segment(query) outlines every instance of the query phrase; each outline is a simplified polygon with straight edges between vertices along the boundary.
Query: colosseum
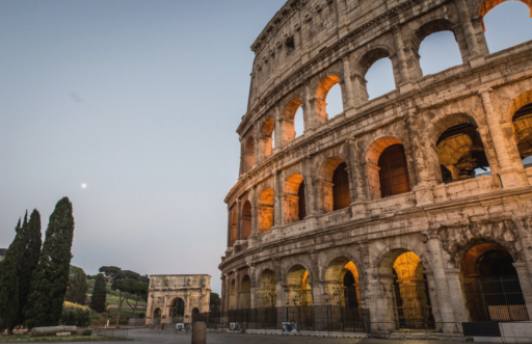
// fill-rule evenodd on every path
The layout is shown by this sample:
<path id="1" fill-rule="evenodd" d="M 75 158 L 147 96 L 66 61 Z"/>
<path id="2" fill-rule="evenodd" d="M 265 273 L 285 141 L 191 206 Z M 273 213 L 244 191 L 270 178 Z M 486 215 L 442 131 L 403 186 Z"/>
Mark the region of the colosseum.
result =
<path id="1" fill-rule="evenodd" d="M 462 335 L 464 323 L 513 322 L 532 320 L 532 40 L 492 53 L 486 41 L 484 16 L 505 0 L 288 0 L 269 22 L 252 45 L 255 54 L 247 111 L 237 129 L 241 144 L 240 177 L 225 198 L 228 208 L 228 246 L 220 264 L 222 275 L 222 306 L 229 319 L 248 328 L 279 328 L 284 321 L 295 322 L 300 330 L 337 330 L 392 334 L 408 329 L 445 335 Z M 462 62 L 439 72 L 428 74 L 422 69 L 420 47 L 428 36 L 441 31 L 451 32 Z M 394 89 L 373 98 L 368 90 L 367 74 L 375 63 L 388 60 Z M 339 113 L 332 112 L 329 98 L 335 88 L 342 99 Z M 529 8 L 532 16 L 532 0 L 520 1 Z"/>

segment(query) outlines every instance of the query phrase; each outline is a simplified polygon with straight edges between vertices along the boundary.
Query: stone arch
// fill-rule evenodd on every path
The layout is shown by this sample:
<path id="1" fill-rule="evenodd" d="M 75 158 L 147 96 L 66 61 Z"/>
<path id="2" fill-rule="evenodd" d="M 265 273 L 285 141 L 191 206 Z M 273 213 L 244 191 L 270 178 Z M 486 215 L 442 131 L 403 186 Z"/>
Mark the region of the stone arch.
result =
<path id="1" fill-rule="evenodd" d="M 239 295 L 238 308 L 241 309 L 250 309 L 251 307 L 251 280 L 249 275 L 245 274 L 241 279 L 240 282 L 239 291 Z"/>
<path id="2" fill-rule="evenodd" d="M 395 89 L 398 79 L 396 76 L 398 67 L 395 64 L 387 47 L 378 46 L 368 51 L 359 59 L 357 68 L 360 74 L 358 77 L 362 79 L 364 87 L 358 91 L 363 93 L 359 96 L 365 100 L 371 99 L 386 93 Z M 394 85 L 388 85 L 385 90 L 376 94 L 371 94 L 372 84 L 376 82 L 380 82 L 382 79 L 382 75 L 379 75 L 379 80 L 372 80 L 375 78 L 369 76 L 370 69 L 377 63 L 384 59 L 388 59 L 392 69 Z"/>
<path id="3" fill-rule="evenodd" d="M 237 286 L 236 279 L 232 276 L 229 282 L 229 300 L 228 309 L 231 310 L 235 310 L 237 307 L 238 297 L 237 290 Z"/>
<path id="4" fill-rule="evenodd" d="M 378 265 L 380 281 L 384 292 L 382 296 L 386 302 L 388 310 L 388 317 L 395 320 L 396 328 L 435 328 L 435 323 L 434 316 L 432 310 L 430 290 L 428 284 L 427 274 L 430 269 L 428 265 L 424 261 L 415 251 L 404 248 L 397 248 L 389 251 L 382 257 Z"/>
<path id="5" fill-rule="evenodd" d="M 237 206 L 233 205 L 230 210 L 230 218 L 229 239 L 229 246 L 232 246 L 238 238 L 238 219 Z"/>
<path id="6" fill-rule="evenodd" d="M 247 172 L 248 171 L 256 164 L 255 145 L 255 141 L 253 136 L 248 136 L 244 141 L 242 151 L 242 156 L 243 172 Z"/>
<path id="7" fill-rule="evenodd" d="M 272 155 L 275 144 L 274 131 L 275 133 L 275 118 L 272 116 L 267 116 L 262 122 L 260 129 L 260 150 L 262 158 L 266 158 Z"/>
<path id="8" fill-rule="evenodd" d="M 288 143 L 292 141 L 297 137 L 303 135 L 304 125 L 303 102 L 302 98 L 297 96 L 291 99 L 284 107 L 282 112 L 283 116 L 282 137 L 283 143 Z"/>
<path id="9" fill-rule="evenodd" d="M 320 169 L 321 188 L 322 200 L 322 208 L 325 213 L 342 209 L 348 207 L 351 202 L 348 167 L 344 159 L 337 157 L 333 157 L 325 160 Z"/>
<path id="10" fill-rule="evenodd" d="M 439 18 L 427 22 L 420 26 L 415 32 L 413 42 L 414 49 L 417 53 L 420 59 L 420 64 L 423 74 L 424 75 L 429 74 L 422 65 L 421 60 L 423 57 L 420 50 L 423 42 L 427 39 L 430 39 L 430 36 L 436 33 L 443 32 L 451 32 L 456 42 L 456 46 L 461 54 L 461 61 L 456 61 L 456 65 L 460 65 L 467 59 L 468 53 L 468 49 L 463 35 L 459 26 L 453 23 L 449 19 Z M 453 66 L 453 64 L 448 63 L 447 65 L 443 66 L 437 70 L 431 71 L 433 74 Z"/>
<path id="11" fill-rule="evenodd" d="M 479 1 L 480 5 L 479 10 L 479 14 L 482 19 L 490 10 L 491 10 L 498 5 L 506 1 L 507 0 L 482 0 L 484 1 Z M 529 7 L 530 12 L 530 16 L 532 19 L 532 0 L 516 0 L 523 3 Z"/>
<path id="12" fill-rule="evenodd" d="M 511 107 L 512 120 L 515 142 L 520 157 L 526 167 L 532 166 L 532 91 L 529 91 L 522 94 L 513 101 Z"/>
<path id="13" fill-rule="evenodd" d="M 290 223 L 304 219 L 306 215 L 305 192 L 305 185 L 303 175 L 297 172 L 292 174 L 285 180 L 284 187 L 284 218 L 286 223 Z"/>
<path id="14" fill-rule="evenodd" d="M 252 231 L 252 208 L 251 203 L 249 200 L 245 200 L 243 204 L 241 209 L 240 216 L 240 240 L 245 240 L 249 239 L 250 236 Z"/>
<path id="15" fill-rule="evenodd" d="M 328 303 L 334 305 L 339 305 L 347 309 L 352 310 L 360 307 L 362 301 L 361 292 L 360 271 L 357 264 L 352 260 L 343 256 L 341 256 L 332 260 L 327 266 L 324 273 L 324 279 L 326 287 L 325 290 L 329 298 Z"/>
<path id="16" fill-rule="evenodd" d="M 318 117 L 319 121 L 324 122 L 332 116 L 337 115 L 336 112 L 332 114 L 328 113 L 328 104 L 330 100 L 329 98 L 329 94 L 334 87 L 337 86 L 341 87 L 341 78 L 336 74 L 329 74 L 320 80 L 316 89 L 315 95 L 316 109 L 316 113 Z M 339 101 L 343 109 L 343 101 L 341 98 Z M 340 97 L 342 96 L 340 90 Z"/>
<path id="17" fill-rule="evenodd" d="M 175 297 L 170 306 L 170 319 L 171 319 L 173 323 L 180 323 L 184 322 L 185 316 L 185 309 L 186 305 L 185 300 L 181 297 Z"/>
<path id="18" fill-rule="evenodd" d="M 454 181 L 466 179 L 481 175 L 490 173 L 490 166 L 485 151 L 483 143 L 474 118 L 466 114 L 459 113 L 446 116 L 435 122 L 433 126 L 434 140 L 434 149 L 440 165 L 440 180 L 447 183 Z"/>
<path id="19" fill-rule="evenodd" d="M 515 261 L 513 256 L 502 246 L 492 241 L 485 240 L 470 242 L 463 256 L 460 268 L 464 292 L 466 299 L 466 307 L 469 312 L 471 321 L 525 321 L 529 320 L 526 304 L 516 269 L 513 265 Z"/>
<path id="20" fill-rule="evenodd" d="M 256 300 L 258 308 L 271 308 L 276 307 L 277 301 L 277 294 L 276 290 L 277 280 L 275 272 L 271 268 L 267 268 L 262 270 L 258 278 L 258 286 L 256 294 Z"/>
<path id="21" fill-rule="evenodd" d="M 274 224 L 274 215 L 275 193 L 273 189 L 274 188 L 266 187 L 259 193 L 258 202 L 258 224 L 260 232 L 265 232 L 270 230 Z"/>
<path id="22" fill-rule="evenodd" d="M 158 325 L 161 323 L 162 312 L 160 308 L 156 308 L 153 313 L 153 324 L 157 326 Z"/>
<path id="23" fill-rule="evenodd" d="M 378 139 L 371 143 L 367 150 L 366 155 L 368 186 L 370 190 L 370 194 L 375 199 L 394 195 L 410 191 L 411 188 L 409 178 L 409 174 L 405 151 L 403 144 L 397 137 L 391 136 L 386 136 Z"/>
<path id="24" fill-rule="evenodd" d="M 287 296 L 287 304 L 290 306 L 308 306 L 313 304 L 311 271 L 301 264 L 296 264 L 291 267 L 286 274 Z"/>

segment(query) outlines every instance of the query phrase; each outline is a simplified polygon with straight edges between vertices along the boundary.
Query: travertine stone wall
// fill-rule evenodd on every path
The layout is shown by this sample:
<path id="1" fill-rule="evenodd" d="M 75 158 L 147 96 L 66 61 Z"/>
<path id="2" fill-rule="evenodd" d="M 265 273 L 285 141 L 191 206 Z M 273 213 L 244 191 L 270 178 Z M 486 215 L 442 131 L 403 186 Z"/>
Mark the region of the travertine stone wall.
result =
<path id="1" fill-rule="evenodd" d="M 460 0 L 289 0 L 277 13 L 252 45 L 255 53 L 248 110 L 237 129 L 242 143 L 242 160 L 239 179 L 225 199 L 232 216 L 238 217 L 244 202 L 251 203 L 251 235 L 243 240 L 236 220 L 229 223 L 227 249 L 220 265 L 222 271 L 223 305 L 226 310 L 239 309 L 239 293 L 243 278 L 250 278 L 249 304 L 253 307 L 262 307 L 269 297 L 278 306 L 286 305 L 290 294 L 289 275 L 296 265 L 308 270 L 314 305 L 331 301 L 326 274 L 333 261 L 352 261 L 358 270 L 361 307 L 368 308 L 375 331 L 390 332 L 398 327 L 392 297 L 392 263 L 402 252 L 413 251 L 420 259 L 426 276 L 436 329 L 446 332 L 460 331 L 456 324 L 470 319 L 461 278 L 461 265 L 465 252 L 478 242 L 494 242 L 512 255 L 529 314 L 532 320 L 532 167 L 524 167 L 517 148 L 518 137 L 512 119 L 517 110 L 532 101 L 532 41 L 493 54 L 489 53 L 483 33 L 483 14 L 502 1 Z M 463 122 L 474 123 L 492 173 L 473 178 L 443 183 L 436 140 L 448 129 Z M 463 60 L 462 64 L 433 75 L 422 76 L 418 53 L 420 42 L 430 33 L 447 29 L 454 33 Z M 387 197 L 381 197 L 379 159 L 385 149 L 394 144 L 402 144 L 411 191 Z M 397 89 L 380 97 L 368 100 L 364 77 L 371 64 L 381 57 L 390 57 Z M 331 169 L 339 160 L 347 164 L 351 205 L 332 212 L 330 202 Z M 302 176 L 305 184 L 306 218 L 294 222 L 293 210 L 283 208 L 295 204 L 294 191 L 285 185 L 294 174 Z M 332 118 L 323 112 L 327 91 L 335 81 L 342 87 L 344 112 Z M 291 111 L 301 105 L 304 111 L 305 134 L 295 138 L 292 133 Z M 274 124 L 276 142 L 272 152 L 265 152 L 264 124 Z M 268 189 L 273 199 L 273 209 L 264 207 L 260 195 Z"/>

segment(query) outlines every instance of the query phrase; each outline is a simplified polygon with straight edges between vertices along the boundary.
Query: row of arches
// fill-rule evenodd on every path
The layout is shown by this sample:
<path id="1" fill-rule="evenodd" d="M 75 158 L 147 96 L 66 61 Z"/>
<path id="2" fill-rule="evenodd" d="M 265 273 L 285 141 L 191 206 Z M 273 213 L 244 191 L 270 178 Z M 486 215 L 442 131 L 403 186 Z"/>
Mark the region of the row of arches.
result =
<path id="1" fill-rule="evenodd" d="M 384 136 L 369 144 L 363 157 L 365 170 L 356 177 L 353 169 L 346 159 L 338 157 L 328 158 L 313 174 L 306 177 L 314 180 L 310 185 L 302 172 L 296 172 L 287 176 L 281 189 L 277 190 L 272 185 L 261 189 L 256 200 L 244 197 L 240 210 L 236 204 L 230 209 L 230 246 L 237 240 L 247 240 L 252 233 L 253 203 L 256 202 L 257 225 L 260 234 L 269 230 L 276 224 L 275 207 L 282 207 L 282 223 L 286 224 L 302 220 L 309 214 L 308 207 L 315 196 L 318 200 L 318 213 L 327 213 L 349 207 L 354 200 L 354 185 L 361 176 L 366 178 L 365 185 L 369 199 L 378 199 L 405 193 L 411 191 L 414 183 L 405 145 L 398 137 Z M 433 133 L 436 137 L 431 146 L 431 155 L 435 157 L 436 165 L 432 168 L 433 178 L 445 183 L 450 183 L 491 174 L 490 160 L 486 151 L 483 138 L 474 118 L 466 114 L 455 114 L 437 121 L 433 126 Z M 525 167 L 532 165 L 532 92 L 526 92 L 513 103 L 518 104 L 512 117 L 516 151 Z M 276 191 L 282 195 L 280 201 L 276 203 Z M 307 196 L 309 184 L 313 193 Z"/>
<path id="2" fill-rule="evenodd" d="M 387 253 L 377 264 L 378 281 L 372 284 L 370 276 L 364 274 L 367 268 L 343 256 L 333 259 L 325 268 L 322 274 L 316 273 L 317 267 L 294 264 L 284 273 L 268 268 L 263 269 L 252 284 L 250 275 L 244 274 L 240 282 L 229 275 L 229 282 L 226 286 L 228 298 L 226 306 L 229 310 L 255 308 L 261 309 L 287 307 L 306 307 L 322 304 L 338 306 L 347 310 L 369 309 L 374 312 L 378 311 L 370 301 L 369 294 L 378 294 L 378 298 L 385 301 L 388 312 L 371 318 L 382 322 L 393 321 L 396 328 L 435 328 L 439 318 L 437 306 L 437 289 L 429 262 L 421 258 L 416 252 L 406 249 L 396 249 Z M 503 246 L 491 241 L 478 240 L 469 244 L 462 257 L 460 267 L 460 289 L 453 292 L 463 293 L 463 306 L 467 311 L 467 318 L 458 321 L 525 321 L 529 318 L 517 271 L 514 266 L 514 258 Z M 368 287 L 380 285 L 379 289 L 368 293 Z"/>
<path id="3" fill-rule="evenodd" d="M 405 74 L 411 74 L 409 78 L 418 78 L 424 75 L 433 74 L 462 63 L 469 54 L 463 30 L 449 19 L 436 19 L 424 24 L 416 30 L 411 40 L 412 58 L 419 57 L 419 64 L 407 67 L 401 65 L 399 53 L 384 44 L 367 51 L 359 58 L 349 62 L 356 68 L 351 73 L 344 67 L 332 68 L 331 72 L 322 77 L 314 87 L 314 91 L 307 95 L 300 92 L 281 106 L 280 115 L 268 115 L 258 123 L 258 130 L 244 137 L 242 151 L 242 171 L 248 171 L 259 161 L 272 155 L 275 148 L 284 146 L 303 134 L 306 129 L 312 128 L 343 112 L 346 106 L 352 106 L 352 97 L 363 101 L 378 97 L 395 89 L 397 84 L 405 78 Z M 508 32 L 507 20 L 503 22 L 502 17 L 498 12 L 511 13 L 514 25 L 520 25 L 521 30 L 516 32 L 512 31 L 512 37 L 519 36 L 517 40 L 510 40 L 512 45 L 532 39 L 532 30 L 522 30 L 532 24 L 526 14 L 527 5 L 526 1 L 489 1 L 482 7 L 483 17 L 490 11 L 495 12 L 493 21 L 489 13 L 485 18 L 485 27 L 488 33 Z M 409 71 L 401 70 L 408 67 Z"/>

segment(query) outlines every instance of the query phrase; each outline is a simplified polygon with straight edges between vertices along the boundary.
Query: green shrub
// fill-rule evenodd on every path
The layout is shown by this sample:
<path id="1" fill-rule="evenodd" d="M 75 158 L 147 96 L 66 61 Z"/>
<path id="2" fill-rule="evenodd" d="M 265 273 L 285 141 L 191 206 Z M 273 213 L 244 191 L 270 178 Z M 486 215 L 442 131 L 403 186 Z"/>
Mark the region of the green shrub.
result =
<path id="1" fill-rule="evenodd" d="M 62 313 L 61 322 L 62 324 L 82 327 L 86 327 L 90 325 L 90 313 L 88 310 L 76 308 L 64 308 Z"/>

